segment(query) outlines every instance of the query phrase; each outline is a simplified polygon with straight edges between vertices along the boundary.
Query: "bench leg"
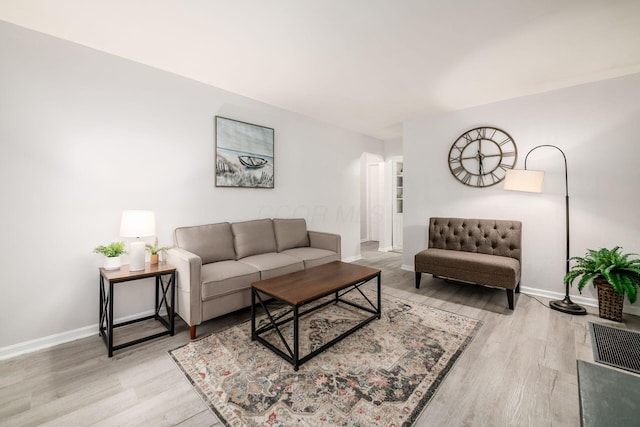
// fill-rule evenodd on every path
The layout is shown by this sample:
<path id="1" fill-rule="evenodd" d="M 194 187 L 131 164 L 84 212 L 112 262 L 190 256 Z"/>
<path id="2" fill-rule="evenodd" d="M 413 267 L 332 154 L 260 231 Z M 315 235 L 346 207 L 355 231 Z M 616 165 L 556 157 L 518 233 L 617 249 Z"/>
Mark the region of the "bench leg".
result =
<path id="1" fill-rule="evenodd" d="M 505 291 L 507 292 L 508 304 L 508 308 L 512 310 L 514 310 L 514 290 L 508 289 Z"/>
<path id="2" fill-rule="evenodd" d="M 515 289 L 515 293 L 520 293 L 520 283 L 518 283 Z"/>
<path id="3" fill-rule="evenodd" d="M 415 285 L 416 289 L 419 289 L 420 287 L 421 278 L 422 274 L 421 272 L 415 272 Z"/>

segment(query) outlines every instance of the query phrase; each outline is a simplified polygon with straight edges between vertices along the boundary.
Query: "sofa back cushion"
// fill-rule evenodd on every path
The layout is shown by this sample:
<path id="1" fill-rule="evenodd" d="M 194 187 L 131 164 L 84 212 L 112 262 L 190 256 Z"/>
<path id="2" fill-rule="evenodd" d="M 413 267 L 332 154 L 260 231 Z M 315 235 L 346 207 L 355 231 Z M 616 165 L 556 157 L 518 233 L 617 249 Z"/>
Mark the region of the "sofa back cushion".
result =
<path id="1" fill-rule="evenodd" d="M 429 225 L 429 248 L 433 248 L 480 253 L 514 258 L 521 261 L 521 234 L 522 226 L 521 221 L 481 219 L 446 218 L 430 218 Z"/>
<path id="2" fill-rule="evenodd" d="M 235 250 L 237 259 L 244 258 L 253 255 L 275 252 L 277 247 L 275 238 L 273 224 L 271 219 L 264 219 L 234 223 L 230 225 L 233 233 Z"/>
<path id="3" fill-rule="evenodd" d="M 273 219 L 273 224 L 276 242 L 277 244 L 277 251 L 281 252 L 285 250 L 301 247 L 306 247 L 310 246 L 310 243 L 305 219 Z"/>
<path id="4" fill-rule="evenodd" d="M 175 245 L 201 257 L 203 264 L 227 260 L 234 260 L 236 256 L 231 225 L 227 222 L 223 223 L 177 228 L 174 233 Z"/>

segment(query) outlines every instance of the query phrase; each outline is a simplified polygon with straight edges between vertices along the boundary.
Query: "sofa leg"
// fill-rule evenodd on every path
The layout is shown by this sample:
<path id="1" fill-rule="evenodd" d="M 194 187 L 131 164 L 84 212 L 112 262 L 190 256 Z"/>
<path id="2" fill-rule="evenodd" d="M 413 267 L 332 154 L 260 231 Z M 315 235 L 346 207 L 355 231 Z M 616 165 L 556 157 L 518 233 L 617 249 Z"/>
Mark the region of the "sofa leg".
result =
<path id="1" fill-rule="evenodd" d="M 508 304 L 508 308 L 512 310 L 514 310 L 514 290 L 508 289 L 505 291 L 507 292 Z"/>
<path id="2" fill-rule="evenodd" d="M 193 340 L 196 338 L 196 325 L 192 325 L 194 326 L 190 326 L 190 339 Z"/>
<path id="3" fill-rule="evenodd" d="M 420 287 L 421 278 L 422 274 L 421 272 L 415 272 L 415 285 L 416 289 L 419 289 Z"/>

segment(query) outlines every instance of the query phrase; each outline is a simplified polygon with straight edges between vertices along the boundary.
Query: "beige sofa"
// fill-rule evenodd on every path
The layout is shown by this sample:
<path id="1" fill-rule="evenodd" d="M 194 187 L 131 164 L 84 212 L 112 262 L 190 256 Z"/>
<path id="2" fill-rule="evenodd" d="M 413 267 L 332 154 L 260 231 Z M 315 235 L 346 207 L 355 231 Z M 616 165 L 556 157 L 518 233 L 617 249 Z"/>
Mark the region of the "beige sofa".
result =
<path id="1" fill-rule="evenodd" d="M 514 292 L 519 292 L 521 272 L 521 235 L 522 225 L 520 221 L 481 219 L 443 218 L 429 218 L 429 237 L 428 248 L 416 254 L 414 262 L 416 288 L 420 288 L 421 273 L 429 273 L 434 276 L 502 288 L 506 289 L 509 309 L 514 309 Z"/>
<path id="2" fill-rule="evenodd" d="M 205 321 L 251 305 L 250 287 L 252 282 L 273 277 L 341 259 L 341 236 L 336 234 L 308 231 L 305 219 L 262 219 L 251 221 L 232 223 L 221 223 L 177 228 L 174 232 L 174 247 L 167 252 L 167 262 L 177 268 L 177 295 L 176 312 L 190 327 L 191 340 L 196 337 L 196 326 Z"/>

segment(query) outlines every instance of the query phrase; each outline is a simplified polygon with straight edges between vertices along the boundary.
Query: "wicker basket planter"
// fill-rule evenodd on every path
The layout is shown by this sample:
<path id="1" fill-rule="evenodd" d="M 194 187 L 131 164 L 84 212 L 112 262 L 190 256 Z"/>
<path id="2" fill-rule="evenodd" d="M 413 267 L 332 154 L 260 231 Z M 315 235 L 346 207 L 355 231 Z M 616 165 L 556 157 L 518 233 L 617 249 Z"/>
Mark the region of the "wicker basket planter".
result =
<path id="1" fill-rule="evenodd" d="M 594 279 L 594 283 L 597 288 L 598 295 L 599 317 L 602 318 L 620 322 L 622 321 L 622 314 L 624 298 L 624 295 L 618 294 L 604 278 L 599 277 Z"/>

